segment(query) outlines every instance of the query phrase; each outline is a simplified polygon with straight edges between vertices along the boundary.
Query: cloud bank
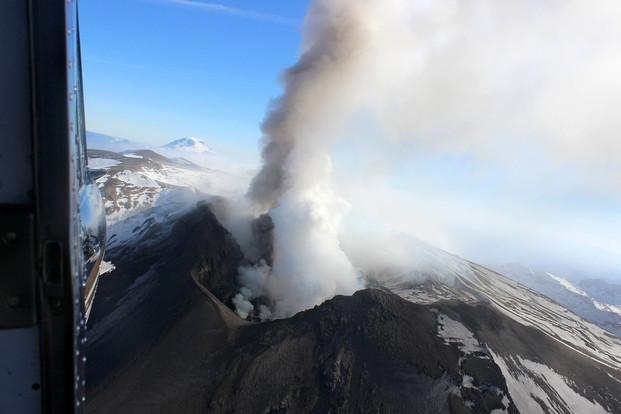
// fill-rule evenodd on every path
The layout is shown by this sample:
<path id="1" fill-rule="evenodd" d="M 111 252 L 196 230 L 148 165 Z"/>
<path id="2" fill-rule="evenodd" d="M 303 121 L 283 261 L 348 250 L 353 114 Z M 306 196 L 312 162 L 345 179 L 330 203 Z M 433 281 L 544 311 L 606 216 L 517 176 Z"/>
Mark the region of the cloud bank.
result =
<path id="1" fill-rule="evenodd" d="M 211 2 L 196 0 L 164 0 L 168 2 L 179 5 L 203 10 L 208 12 L 228 15 L 247 19 L 259 21 L 290 26 L 295 26 L 299 23 L 295 19 L 270 13 L 266 13 L 245 9 L 228 6 L 222 4 Z"/>
<path id="2" fill-rule="evenodd" d="M 256 214 L 269 212 L 274 222 L 274 263 L 264 289 L 275 304 L 277 314 L 287 315 L 318 303 L 338 293 L 351 293 L 361 286 L 358 273 L 340 246 L 341 223 L 349 207 L 333 184 L 334 147 L 341 142 L 357 144 L 351 133 L 366 124 L 371 152 L 360 152 L 358 161 L 385 156 L 396 146 L 401 153 L 395 163 L 415 162 L 421 154 L 464 154 L 477 162 L 494 164 L 499 177 L 525 178 L 521 184 L 559 190 L 563 181 L 558 172 L 570 172 L 567 178 L 583 185 L 618 191 L 621 174 L 620 156 L 621 106 L 621 3 L 609 0 L 592 3 L 577 0 L 563 1 L 485 0 L 481 1 L 375 0 L 316 0 L 311 4 L 304 26 L 300 60 L 283 74 L 284 94 L 273 102 L 263 125 L 263 164 L 247 194 Z M 357 169 L 355 179 L 344 180 L 363 187 L 378 171 Z M 381 204 L 375 199 L 391 194 L 380 189 L 357 198 L 354 203 Z M 403 200 L 395 199 L 392 203 L 405 208 Z"/>

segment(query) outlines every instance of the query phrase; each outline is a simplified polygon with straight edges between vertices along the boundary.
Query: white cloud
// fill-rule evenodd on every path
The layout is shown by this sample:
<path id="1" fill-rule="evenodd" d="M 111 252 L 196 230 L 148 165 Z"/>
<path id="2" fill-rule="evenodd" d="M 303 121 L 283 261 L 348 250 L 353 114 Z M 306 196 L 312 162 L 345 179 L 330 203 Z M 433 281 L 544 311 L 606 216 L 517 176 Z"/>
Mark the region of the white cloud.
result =
<path id="1" fill-rule="evenodd" d="M 351 203 L 358 224 L 369 229 L 369 218 L 377 220 L 377 225 L 405 231 L 471 258 L 487 260 L 508 258 L 572 262 L 589 261 L 619 263 L 613 257 L 621 245 L 615 220 L 608 226 L 583 208 L 565 209 L 564 205 L 595 189 L 617 189 L 621 175 L 621 116 L 621 24 L 621 4 L 616 0 L 603 0 L 594 4 L 579 0 L 505 0 L 430 1 L 426 0 L 315 0 L 305 21 L 302 54 L 296 64 L 284 72 L 285 93 L 273 103 L 264 123 L 263 165 L 248 193 L 257 211 L 270 211 L 275 224 L 274 265 L 268 292 L 279 313 L 288 314 L 311 306 L 338 293 L 351 293 L 359 286 L 354 269 L 339 244 L 340 224 L 345 214 L 343 196 Z M 399 185 L 381 181 L 388 171 L 406 172 L 409 165 L 449 154 L 459 154 L 473 161 L 473 169 L 489 174 L 485 179 L 468 178 L 461 189 L 450 185 L 433 189 L 423 181 L 435 179 L 432 165 L 422 169 L 423 178 L 401 176 Z M 336 192 L 332 185 L 331 157 L 336 144 L 349 138 L 354 123 L 371 145 L 357 149 L 355 140 L 348 141 L 354 149 L 353 164 L 388 157 L 387 167 L 369 162 L 368 168 L 341 169 Z M 460 180 L 460 168 L 437 182 L 444 184 Z"/>
<path id="2" fill-rule="evenodd" d="M 209 12 L 233 16 L 253 20 L 266 22 L 276 24 L 291 26 L 296 26 L 300 23 L 294 19 L 276 14 L 259 12 L 251 10 L 232 7 L 217 3 L 197 0 L 163 0 L 169 3 L 200 9 Z"/>

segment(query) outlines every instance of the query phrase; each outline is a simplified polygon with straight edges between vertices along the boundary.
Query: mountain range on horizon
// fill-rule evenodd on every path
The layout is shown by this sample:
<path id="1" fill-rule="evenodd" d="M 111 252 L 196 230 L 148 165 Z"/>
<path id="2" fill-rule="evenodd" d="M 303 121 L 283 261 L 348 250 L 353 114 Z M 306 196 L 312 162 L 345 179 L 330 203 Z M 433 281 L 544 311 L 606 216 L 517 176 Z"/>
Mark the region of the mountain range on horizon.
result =
<path id="1" fill-rule="evenodd" d="M 620 286 L 602 279 L 592 279 L 583 281 L 576 285 L 565 278 L 553 274 L 549 272 L 535 270 L 529 267 L 517 264 L 496 267 L 498 271 L 530 288 L 547 296 L 573 312 L 607 330 L 621 337 L 621 301 Z M 606 296 L 602 295 L 603 292 L 610 292 Z"/>
<path id="2" fill-rule="evenodd" d="M 97 150 L 106 150 L 115 152 L 119 152 L 131 150 L 146 149 L 168 151 L 185 151 L 191 153 L 197 153 L 201 154 L 208 153 L 214 153 L 214 151 L 203 138 L 191 137 L 185 137 L 172 139 L 167 144 L 156 146 L 150 145 L 143 142 L 113 136 L 92 131 L 86 131 L 87 148 Z"/>

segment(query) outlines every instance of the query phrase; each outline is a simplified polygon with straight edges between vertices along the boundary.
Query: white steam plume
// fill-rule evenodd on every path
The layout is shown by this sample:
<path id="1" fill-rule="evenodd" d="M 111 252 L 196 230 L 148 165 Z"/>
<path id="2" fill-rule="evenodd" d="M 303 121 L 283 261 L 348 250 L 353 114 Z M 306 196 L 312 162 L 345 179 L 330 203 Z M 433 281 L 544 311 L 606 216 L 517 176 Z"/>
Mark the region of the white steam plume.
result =
<path id="1" fill-rule="evenodd" d="M 621 103 L 621 24 L 621 2 L 610 0 L 588 2 L 583 0 L 429 1 L 387 0 L 387 6 L 401 12 L 380 14 L 382 31 L 375 48 L 374 68 L 363 69 L 370 74 L 367 89 L 369 111 L 388 136 L 415 143 L 414 151 L 420 152 L 423 147 L 464 151 L 483 157 L 503 161 L 511 160 L 516 152 L 541 151 L 549 161 L 583 166 L 593 173 L 614 171 L 617 181 L 621 171 L 618 155 L 621 151 L 621 117 L 617 116 Z"/>

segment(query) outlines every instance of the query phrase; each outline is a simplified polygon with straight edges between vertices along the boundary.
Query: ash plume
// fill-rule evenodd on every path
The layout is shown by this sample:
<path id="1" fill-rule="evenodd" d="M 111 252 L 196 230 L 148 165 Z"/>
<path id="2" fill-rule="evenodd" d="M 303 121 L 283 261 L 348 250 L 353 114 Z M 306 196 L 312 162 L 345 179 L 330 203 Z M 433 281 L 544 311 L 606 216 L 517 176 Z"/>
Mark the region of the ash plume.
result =
<path id="1" fill-rule="evenodd" d="M 368 25 L 368 7 L 352 1 L 316 1 L 311 8 L 304 24 L 304 42 L 302 54 L 298 62 L 283 74 L 285 93 L 273 102 L 262 127 L 264 138 L 262 154 L 263 166 L 252 182 L 247 195 L 258 208 L 266 211 L 275 206 L 282 195 L 291 187 L 312 186 L 315 172 L 320 176 L 326 160 L 320 158 L 329 155 L 330 144 L 337 140 L 339 129 L 356 106 L 352 104 L 358 92 L 354 89 L 359 79 L 358 70 L 371 56 L 363 50 L 371 35 Z"/>
<path id="2" fill-rule="evenodd" d="M 358 105 L 362 79 L 358 68 L 368 66 L 373 55 L 364 48 L 374 35 L 368 19 L 380 2 L 372 1 L 367 6 L 355 1 L 321 1 L 312 4 L 304 24 L 304 43 L 300 60 L 285 72 L 283 78 L 285 90 L 284 95 L 274 101 L 263 125 L 264 143 L 262 154 L 263 166 L 252 182 L 247 195 L 257 213 L 269 212 L 274 223 L 273 240 L 274 251 L 272 272 L 265 285 L 265 293 L 273 300 L 277 314 L 286 315 L 313 306 L 337 294 L 350 294 L 362 287 L 358 274 L 339 245 L 338 235 L 341 218 L 349 206 L 334 193 L 331 186 L 331 146 L 338 138 L 342 128 Z"/>

